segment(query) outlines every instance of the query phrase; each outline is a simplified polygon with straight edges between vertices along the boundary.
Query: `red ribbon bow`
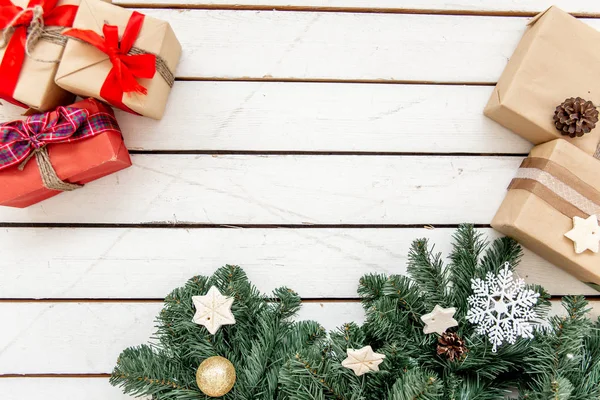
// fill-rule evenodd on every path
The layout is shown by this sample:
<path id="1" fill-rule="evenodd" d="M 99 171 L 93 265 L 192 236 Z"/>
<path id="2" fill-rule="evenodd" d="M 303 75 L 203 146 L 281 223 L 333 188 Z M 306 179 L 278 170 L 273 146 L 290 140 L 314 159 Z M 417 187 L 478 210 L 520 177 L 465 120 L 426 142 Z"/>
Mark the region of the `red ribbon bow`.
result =
<path id="1" fill-rule="evenodd" d="M 6 49 L 0 65 L 0 98 L 20 106 L 28 107 L 14 100 L 13 96 L 24 61 L 25 57 L 25 49 L 27 38 L 27 30 L 33 19 L 33 11 L 29 10 L 21 15 L 12 26 L 15 29 Z M 44 12 L 42 17 L 44 21 L 44 26 L 57 26 L 68 27 L 72 26 L 78 7 L 74 5 L 68 5 L 56 6 L 58 0 L 30 0 L 26 9 L 32 9 L 37 6 L 41 6 Z M 0 0 L 0 30 L 8 29 L 13 21 L 24 9 L 15 5 L 9 0 Z"/>
<path id="2" fill-rule="evenodd" d="M 104 37 L 91 30 L 71 29 L 63 34 L 67 36 L 79 39 L 90 44 L 109 56 L 111 62 L 113 66 L 100 90 L 100 96 L 112 105 L 133 113 L 122 101 L 124 93 L 134 93 L 147 94 L 147 89 L 138 82 L 136 78 L 149 79 L 153 78 L 156 72 L 156 56 L 152 54 L 128 55 L 141 30 L 145 16 L 138 12 L 133 12 L 124 31 L 120 43 L 119 38 L 118 26 L 104 24 L 103 29 Z"/>

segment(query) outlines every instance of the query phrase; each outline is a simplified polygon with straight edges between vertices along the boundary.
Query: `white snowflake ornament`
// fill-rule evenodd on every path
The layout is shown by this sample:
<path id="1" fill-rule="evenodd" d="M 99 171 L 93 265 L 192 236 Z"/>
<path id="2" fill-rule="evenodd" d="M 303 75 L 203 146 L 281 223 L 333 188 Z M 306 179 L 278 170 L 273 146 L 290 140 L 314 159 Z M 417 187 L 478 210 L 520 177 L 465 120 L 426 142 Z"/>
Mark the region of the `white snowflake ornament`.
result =
<path id="1" fill-rule="evenodd" d="M 379 366 L 383 361 L 385 355 L 373 352 L 371 346 L 366 346 L 360 349 L 347 349 L 347 358 L 342 361 L 342 366 L 353 370 L 356 376 L 360 376 L 370 371 L 379 371 Z"/>
<path id="2" fill-rule="evenodd" d="M 436 305 L 433 310 L 429 313 L 422 316 L 421 319 L 425 324 L 423 331 L 426 335 L 434 332 L 441 335 L 448 329 L 452 327 L 458 326 L 458 323 L 453 317 L 456 311 L 455 307 L 446 308 Z"/>
<path id="3" fill-rule="evenodd" d="M 539 318 L 534 309 L 539 297 L 538 293 L 526 288 L 525 282 L 521 279 L 514 278 L 508 261 L 498 275 L 488 273 L 485 279 L 472 279 L 471 284 L 473 294 L 467 299 L 470 306 L 466 316 L 467 320 L 477 326 L 477 333 L 487 336 L 493 346 L 492 352 L 497 352 L 497 347 L 506 342 L 513 345 L 518 337 L 532 338 L 535 322 Z"/>
<path id="4" fill-rule="evenodd" d="M 196 312 L 193 318 L 194 323 L 205 326 L 213 336 L 221 326 L 226 325 L 235 324 L 235 319 L 231 311 L 231 307 L 233 303 L 234 299 L 230 297 L 223 296 L 215 286 L 212 286 L 206 295 L 202 296 L 192 296 L 192 300 L 196 309 Z"/>

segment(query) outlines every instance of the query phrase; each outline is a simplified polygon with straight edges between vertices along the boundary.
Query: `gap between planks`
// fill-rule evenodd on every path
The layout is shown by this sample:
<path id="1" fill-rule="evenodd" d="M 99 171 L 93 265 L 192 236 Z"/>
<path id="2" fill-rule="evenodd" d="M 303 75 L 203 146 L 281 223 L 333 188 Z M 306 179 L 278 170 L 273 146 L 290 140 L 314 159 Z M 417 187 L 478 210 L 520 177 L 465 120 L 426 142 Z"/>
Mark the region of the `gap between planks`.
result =
<path id="1" fill-rule="evenodd" d="M 149 303 L 163 303 L 165 299 L 159 298 L 150 299 L 136 298 L 132 299 L 128 298 L 42 298 L 38 299 L 10 298 L 4 299 L 0 298 L 0 304 L 15 303 L 60 303 L 64 304 L 73 303 L 108 303 L 106 304 L 117 303 L 142 304 Z M 301 298 L 302 304 L 329 303 L 358 303 L 362 300 L 359 298 Z M 600 301 L 600 294 L 597 295 L 585 295 L 585 298 L 590 301 Z M 553 295 L 548 299 L 559 301 L 565 296 Z"/>
<path id="2" fill-rule="evenodd" d="M 0 297 L 0 304 L 3 303 L 131 303 L 135 304 L 152 303 L 160 303 L 164 302 L 164 298 L 137 298 L 133 299 L 127 298 L 98 298 L 94 299 L 84 298 L 47 298 L 33 299 L 13 298 L 1 299 Z M 302 303 L 355 303 L 360 302 L 360 298 L 301 298 Z M 561 299 L 561 296 L 552 296 L 552 299 Z M 596 296 L 585 296 L 593 299 Z M 600 293 L 598 297 L 600 298 Z"/>
<path id="3" fill-rule="evenodd" d="M 230 224 L 211 224 L 195 223 L 173 222 L 131 223 L 30 223 L 8 222 L 4 223 L 0 222 L 0 228 L 105 228 L 109 229 L 116 228 L 142 228 L 165 229 L 418 229 L 423 228 L 428 229 L 457 228 L 459 224 L 308 224 L 238 224 L 234 225 Z M 480 229 L 491 228 L 490 224 L 472 224 L 475 228 Z"/>
<path id="4" fill-rule="evenodd" d="M 291 12 L 315 12 L 348 13 L 389 14 L 434 15 L 465 16 L 520 17 L 533 17 L 540 13 L 536 12 L 520 11 L 493 11 L 457 9 L 453 10 L 433 9 L 397 8 L 348 7 L 314 6 L 250 5 L 230 4 L 226 5 L 222 4 L 188 4 L 182 3 L 166 4 L 146 3 L 142 2 L 136 3 L 115 3 L 124 8 L 180 9 L 210 10 L 229 11 L 268 11 Z M 572 12 L 571 15 L 582 18 L 600 18 L 600 13 Z"/>
<path id="5" fill-rule="evenodd" d="M 325 78 L 276 78 L 269 76 L 259 77 L 240 77 L 232 78 L 210 77 L 192 77 L 178 76 L 174 81 L 191 82 L 258 82 L 281 83 L 304 83 L 325 84 L 329 83 L 352 84 L 378 84 L 401 85 L 428 85 L 451 86 L 495 86 L 497 82 L 487 81 L 467 81 L 463 82 L 447 81 L 423 80 L 376 79 L 347 79 Z M 182 10 L 193 10 L 189 8 L 182 8 Z M 170 7 L 160 8 L 163 9 L 174 9 Z M 218 10 L 221 11 L 230 11 L 228 10 Z"/>
<path id="6" fill-rule="evenodd" d="M 97 373 L 87 374 L 83 373 L 75 374 L 67 374 L 69 373 L 61 374 L 50 374 L 39 373 L 35 374 L 1 374 L 0 379 L 7 378 L 99 378 L 108 379 L 111 375 L 107 373 Z"/>
<path id="7" fill-rule="evenodd" d="M 290 151 L 255 150 L 129 150 L 129 154 L 158 155 L 224 155 L 277 156 L 362 156 L 379 157 L 377 156 L 408 157 L 514 157 L 518 158 L 527 157 L 529 153 L 480 153 L 458 152 L 392 152 L 370 151 Z"/>

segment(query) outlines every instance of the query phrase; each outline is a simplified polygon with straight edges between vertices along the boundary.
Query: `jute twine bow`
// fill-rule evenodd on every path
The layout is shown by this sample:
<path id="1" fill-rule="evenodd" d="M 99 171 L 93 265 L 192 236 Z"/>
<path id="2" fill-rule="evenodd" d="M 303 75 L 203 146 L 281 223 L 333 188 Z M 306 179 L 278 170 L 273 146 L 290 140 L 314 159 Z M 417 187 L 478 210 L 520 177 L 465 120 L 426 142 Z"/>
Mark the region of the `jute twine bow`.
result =
<path id="1" fill-rule="evenodd" d="M 38 166 L 43 184 L 46 188 L 59 191 L 71 191 L 83 187 L 83 185 L 75 184 L 63 181 L 58 176 L 50 160 L 46 146 L 43 146 L 32 151 L 27 158 L 22 161 L 18 168 L 21 172 L 34 155 Z"/>
<path id="2" fill-rule="evenodd" d="M 39 4 L 33 7 L 24 9 L 15 16 L 2 32 L 2 36 L 0 39 L 0 49 L 6 48 L 19 20 L 28 13 L 32 13 L 32 19 L 29 25 L 28 30 L 25 48 L 26 55 L 37 62 L 50 63 L 58 63 L 61 59 L 51 60 L 40 59 L 32 56 L 33 50 L 40 39 L 65 47 L 67 39 L 61 35 L 62 27 L 48 29 L 45 26 L 43 15 L 45 10 Z"/>

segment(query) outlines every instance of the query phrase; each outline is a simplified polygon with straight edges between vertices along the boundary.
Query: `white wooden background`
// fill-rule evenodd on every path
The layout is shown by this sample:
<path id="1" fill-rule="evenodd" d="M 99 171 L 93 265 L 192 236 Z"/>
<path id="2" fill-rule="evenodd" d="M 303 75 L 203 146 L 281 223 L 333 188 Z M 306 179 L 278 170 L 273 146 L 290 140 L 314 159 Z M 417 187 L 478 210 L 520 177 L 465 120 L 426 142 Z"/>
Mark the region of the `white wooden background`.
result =
<path id="1" fill-rule="evenodd" d="M 183 45 L 184 54 L 165 118 L 159 122 L 119 113 L 127 144 L 132 150 L 134 167 L 24 210 L 0 208 L 0 398 L 4 400 L 122 400 L 127 398 L 108 385 L 108 376 L 122 348 L 148 341 L 163 296 L 195 274 L 210 274 L 223 263 L 239 263 L 263 292 L 285 284 L 297 290 L 306 302 L 300 317 L 320 320 L 328 329 L 363 316 L 355 295 L 359 277 L 367 272 L 404 273 L 408 244 L 416 237 L 429 236 L 440 251 L 449 251 L 451 233 L 459 222 L 477 223 L 489 237 L 498 237 L 488 226 L 519 163 L 532 145 L 483 117 L 482 110 L 495 83 L 523 32 L 528 18 L 552 4 L 550 0 L 232 0 L 151 0 L 144 2 L 121 0 L 121 4 L 170 21 Z M 598 293 L 528 251 L 519 272 L 527 281 L 545 285 L 557 301 L 563 294 L 586 294 L 594 303 Z M 600 2 L 593 0 L 554 0 L 556 4 L 600 29 Z M 1 106 L 0 121 L 17 117 L 16 108 Z"/>

